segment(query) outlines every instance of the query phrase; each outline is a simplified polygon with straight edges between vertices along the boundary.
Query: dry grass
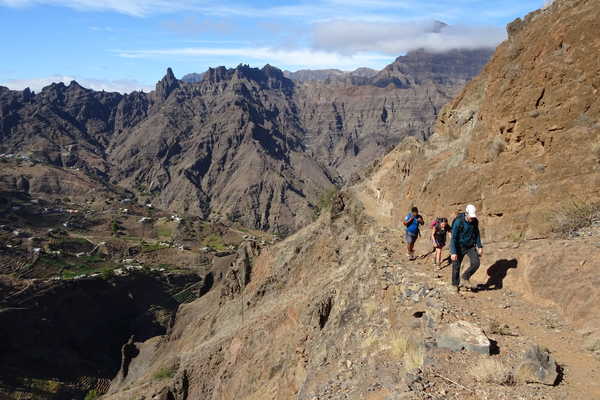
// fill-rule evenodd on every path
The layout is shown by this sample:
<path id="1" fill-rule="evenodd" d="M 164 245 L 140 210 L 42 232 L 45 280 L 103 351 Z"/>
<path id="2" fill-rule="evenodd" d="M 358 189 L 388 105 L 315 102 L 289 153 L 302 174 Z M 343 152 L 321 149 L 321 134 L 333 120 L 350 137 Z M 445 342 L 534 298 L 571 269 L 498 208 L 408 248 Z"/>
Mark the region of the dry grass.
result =
<path id="1" fill-rule="evenodd" d="M 510 336 L 514 336 L 514 335 L 511 331 L 509 326 L 505 324 L 501 325 L 498 321 L 494 320 L 492 320 L 489 324 L 488 329 L 488 333 L 492 335 Z"/>
<path id="2" fill-rule="evenodd" d="M 406 351 L 404 355 L 404 362 L 405 366 L 408 371 L 414 370 L 422 367 L 424 363 L 425 359 L 425 348 L 424 343 L 420 340 L 416 340 L 412 338 L 409 338 L 407 345 Z"/>
<path id="3" fill-rule="evenodd" d="M 485 359 L 481 359 L 470 371 L 470 375 L 474 377 L 478 382 L 502 385 L 510 385 L 514 384 L 515 380 L 510 368 L 500 361 L 495 359 L 487 358 Z"/>
<path id="4" fill-rule="evenodd" d="M 376 312 L 380 310 L 380 304 L 379 304 L 374 301 L 366 301 L 363 305 L 363 309 L 367 317 L 369 317 L 373 316 Z"/>
<path id="5" fill-rule="evenodd" d="M 390 341 L 391 351 L 394 356 L 398 358 L 403 358 L 405 367 L 408 372 L 422 367 L 425 359 L 425 347 L 422 341 L 411 336 L 407 336 L 398 334 Z"/>
<path id="6" fill-rule="evenodd" d="M 591 226 L 600 222 L 600 201 L 595 202 L 583 203 L 576 202 L 563 206 L 560 210 L 556 211 L 553 216 L 553 231 L 564 237 L 572 237 L 580 230 Z"/>
<path id="7" fill-rule="evenodd" d="M 163 367 L 156 371 L 153 377 L 156 380 L 161 380 L 172 379 L 175 375 L 177 371 L 175 366 L 172 366 L 168 367 Z"/>
<path id="8" fill-rule="evenodd" d="M 361 346 L 364 349 L 368 349 L 373 347 L 379 343 L 379 339 L 374 335 L 371 335 L 367 337 L 362 341 Z"/>
<path id="9" fill-rule="evenodd" d="M 489 144 L 488 151 L 489 155 L 492 160 L 496 159 L 501 153 L 505 151 L 506 147 L 505 143 L 501 138 L 497 137 Z"/>
<path id="10" fill-rule="evenodd" d="M 396 335 L 390 342 L 391 352 L 395 357 L 399 358 L 403 357 L 407 350 L 408 345 L 408 341 L 406 337 L 398 335 Z"/>

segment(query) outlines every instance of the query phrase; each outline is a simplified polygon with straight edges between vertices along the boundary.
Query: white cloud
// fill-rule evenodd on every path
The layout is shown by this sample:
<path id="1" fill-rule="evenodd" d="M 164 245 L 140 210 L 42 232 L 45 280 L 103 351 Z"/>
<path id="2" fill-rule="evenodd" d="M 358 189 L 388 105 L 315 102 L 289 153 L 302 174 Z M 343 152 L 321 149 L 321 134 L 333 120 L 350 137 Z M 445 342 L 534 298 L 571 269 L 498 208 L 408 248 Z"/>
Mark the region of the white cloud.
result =
<path id="1" fill-rule="evenodd" d="M 485 26 L 449 26 L 441 27 L 434 21 L 399 21 L 391 23 L 345 20 L 336 20 L 314 24 L 313 29 L 313 48 L 350 55 L 363 52 L 377 52 L 396 56 L 415 49 L 423 48 L 433 51 L 442 51 L 459 48 L 470 49 L 485 47 L 494 47 L 505 39 L 505 30 L 499 27 Z"/>
<path id="2" fill-rule="evenodd" d="M 295 4 L 274 4 L 266 7 L 253 5 L 251 1 L 241 0 L 224 2 L 217 0 L 0 0 L 0 5 L 12 7 L 24 7 L 36 5 L 45 5 L 60 6 L 87 11 L 113 11 L 129 15 L 141 17 L 153 14 L 172 14 L 183 11 L 215 16 L 231 16 L 260 18 L 279 17 L 292 17 L 303 18 L 309 22 L 317 18 L 332 18 L 339 15 L 348 18 L 361 16 L 367 18 L 364 12 L 379 11 L 379 15 L 370 15 L 375 19 L 388 17 L 390 11 L 401 11 L 408 10 L 413 11 L 420 8 L 447 8 L 445 4 L 440 7 L 434 7 L 426 2 L 424 4 L 416 0 L 320 0 L 302 1 Z"/>
<path id="3" fill-rule="evenodd" d="M 286 68 L 296 67 L 307 68 L 330 68 L 351 69 L 363 67 L 381 68 L 394 60 L 392 56 L 370 53 L 358 53 L 351 55 L 343 55 L 338 53 L 314 50 L 305 48 L 299 49 L 291 49 L 260 47 L 221 48 L 203 47 L 189 47 L 186 48 L 143 50 L 117 50 L 118 55 L 125 58 L 166 58 L 175 56 L 186 57 L 209 57 L 213 56 L 226 57 L 231 57 L 234 65 L 239 63 L 262 64 L 268 63 Z"/>
<path id="4" fill-rule="evenodd" d="M 124 14 L 141 17 L 153 14 L 171 14 L 183 11 L 202 13 L 206 15 L 227 16 L 263 17 L 272 16 L 304 16 L 311 15 L 315 10 L 315 5 L 278 6 L 270 7 L 256 7 L 239 4 L 225 4 L 221 1 L 211 0 L 0 0 L 0 5 L 12 7 L 24 7 L 36 5 L 45 5 L 60 6 L 87 11 L 113 11 Z M 335 11 L 329 7 L 330 12 Z"/>
<path id="5" fill-rule="evenodd" d="M 161 0 L 0 0 L 0 5 L 4 5 L 12 7 L 24 7 L 38 4 L 63 6 L 81 10 L 106 11 L 115 11 L 120 13 L 138 16 L 142 16 L 157 12 L 166 13 L 193 9 L 200 6 L 206 5 L 208 1 L 200 0 L 181 0 L 177 1 Z"/>
<path id="6" fill-rule="evenodd" d="M 138 90 L 148 91 L 153 90 L 152 86 L 145 85 L 135 80 L 108 80 L 84 78 L 77 78 L 72 76 L 56 75 L 46 77 L 26 79 L 16 79 L 8 80 L 4 82 L 0 82 L 0 86 L 5 86 L 13 90 L 22 90 L 28 87 L 35 92 L 39 92 L 43 88 L 53 83 L 57 83 L 61 82 L 68 84 L 74 80 L 84 87 L 96 90 L 103 90 L 109 92 L 129 93 Z"/>

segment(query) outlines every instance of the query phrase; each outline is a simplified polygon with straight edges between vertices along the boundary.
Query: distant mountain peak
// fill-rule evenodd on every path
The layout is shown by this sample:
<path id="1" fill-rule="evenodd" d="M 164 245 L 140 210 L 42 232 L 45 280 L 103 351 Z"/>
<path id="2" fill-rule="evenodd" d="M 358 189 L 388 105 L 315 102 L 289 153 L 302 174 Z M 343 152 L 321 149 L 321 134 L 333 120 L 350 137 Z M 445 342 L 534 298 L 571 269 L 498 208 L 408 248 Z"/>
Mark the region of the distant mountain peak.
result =
<path id="1" fill-rule="evenodd" d="M 438 20 L 434 20 L 433 23 L 433 27 L 431 31 L 431 32 L 435 33 L 439 33 L 444 29 L 450 25 Z"/>
<path id="2" fill-rule="evenodd" d="M 166 74 L 156 85 L 156 96 L 160 99 L 164 100 L 179 86 L 179 82 L 175 76 L 171 68 L 167 68 Z"/>

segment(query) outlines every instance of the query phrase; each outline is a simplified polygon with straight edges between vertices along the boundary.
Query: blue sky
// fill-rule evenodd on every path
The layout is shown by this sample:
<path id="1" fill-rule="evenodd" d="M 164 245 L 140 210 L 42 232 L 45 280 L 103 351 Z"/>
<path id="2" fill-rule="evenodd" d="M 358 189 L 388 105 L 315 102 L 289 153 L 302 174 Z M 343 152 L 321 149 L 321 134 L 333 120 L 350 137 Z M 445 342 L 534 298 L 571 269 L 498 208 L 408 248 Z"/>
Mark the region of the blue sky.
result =
<path id="1" fill-rule="evenodd" d="M 544 0 L 293 0 L 218 1 L 203 0 L 0 0 L 0 52 L 4 61 L 0 64 L 0 85 L 21 89 L 28 86 L 36 90 L 53 81 L 68 81 L 75 79 L 87 87 L 125 92 L 137 89 L 149 90 L 164 74 L 167 67 L 172 67 L 178 77 L 190 72 L 201 72 L 212 66 L 234 66 L 242 62 L 258 67 L 268 63 L 284 69 L 321 68 L 335 68 L 350 70 L 363 66 L 379 69 L 391 62 L 397 56 L 413 49 L 423 47 L 438 51 L 454 48 L 469 48 L 495 45 L 505 37 L 505 25 L 514 19 L 543 6 Z M 450 25 L 439 32 L 434 29 L 436 19 Z"/>

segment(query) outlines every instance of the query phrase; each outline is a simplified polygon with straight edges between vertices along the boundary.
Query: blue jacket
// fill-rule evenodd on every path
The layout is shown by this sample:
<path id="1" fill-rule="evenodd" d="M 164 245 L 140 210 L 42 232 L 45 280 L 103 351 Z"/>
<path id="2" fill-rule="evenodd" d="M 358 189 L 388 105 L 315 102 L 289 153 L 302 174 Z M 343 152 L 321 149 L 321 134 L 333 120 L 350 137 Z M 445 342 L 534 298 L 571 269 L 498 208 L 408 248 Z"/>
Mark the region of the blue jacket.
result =
<path id="1" fill-rule="evenodd" d="M 419 226 L 423 224 L 422 221 L 421 223 L 422 218 L 420 215 L 416 215 L 410 224 L 406 225 L 406 231 L 416 236 L 419 234 Z M 413 214 L 409 213 L 405 218 L 405 223 L 407 223 L 412 217 L 413 219 Z"/>
<path id="2" fill-rule="evenodd" d="M 470 222 L 467 221 L 464 214 L 460 214 L 453 222 L 452 229 L 452 236 L 450 244 L 450 250 L 451 254 L 460 254 L 474 247 L 483 248 L 481 241 L 479 228 L 477 219 L 474 219 Z"/>

